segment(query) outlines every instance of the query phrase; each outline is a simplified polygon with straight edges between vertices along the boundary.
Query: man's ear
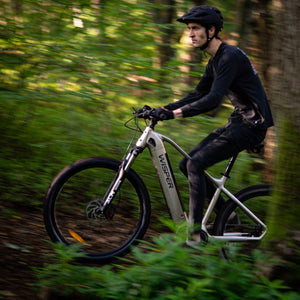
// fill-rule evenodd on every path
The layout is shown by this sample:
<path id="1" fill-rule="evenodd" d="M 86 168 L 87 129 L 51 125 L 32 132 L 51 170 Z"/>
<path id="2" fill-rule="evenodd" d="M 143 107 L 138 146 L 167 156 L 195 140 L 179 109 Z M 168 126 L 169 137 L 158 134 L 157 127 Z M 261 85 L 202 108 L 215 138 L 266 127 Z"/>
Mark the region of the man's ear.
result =
<path id="1" fill-rule="evenodd" d="M 210 38 L 211 38 L 215 35 L 215 31 L 216 31 L 214 26 L 212 26 L 208 29 L 209 37 Z"/>

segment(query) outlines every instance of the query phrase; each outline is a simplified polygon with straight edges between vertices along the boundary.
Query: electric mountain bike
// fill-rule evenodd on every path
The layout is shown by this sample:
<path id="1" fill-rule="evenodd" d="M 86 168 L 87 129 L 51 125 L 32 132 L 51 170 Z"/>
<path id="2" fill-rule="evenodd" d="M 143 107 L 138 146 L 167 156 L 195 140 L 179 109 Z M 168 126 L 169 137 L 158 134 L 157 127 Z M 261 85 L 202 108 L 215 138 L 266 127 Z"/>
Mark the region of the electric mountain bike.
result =
<path id="1" fill-rule="evenodd" d="M 103 263 L 108 262 L 129 252 L 131 247 L 139 242 L 143 237 L 149 224 L 151 207 L 148 191 L 141 177 L 132 169 L 132 165 L 145 148 L 149 150 L 171 218 L 176 222 L 188 222 L 187 214 L 183 206 L 164 143 L 169 143 L 183 156 L 190 160 L 189 155 L 181 147 L 168 137 L 159 133 L 154 130 L 158 122 L 151 114 L 151 109 L 138 113 L 127 122 L 135 119 L 135 133 L 122 160 L 118 161 L 114 159 L 101 157 L 92 157 L 79 160 L 64 168 L 53 180 L 47 192 L 44 210 L 44 220 L 47 231 L 52 241 L 67 244 L 81 243 L 85 256 L 85 261 Z M 271 186 L 262 184 L 248 187 L 233 195 L 225 186 L 237 156 L 231 158 L 225 171 L 221 178 L 215 178 L 206 171 L 206 176 L 216 185 L 216 192 L 210 201 L 202 221 L 202 228 L 206 233 L 209 239 L 223 240 L 225 244 L 231 242 L 242 242 L 246 251 L 253 248 L 263 239 L 267 232 L 265 220 L 268 201 L 271 191 Z M 222 209 L 213 220 L 211 224 L 214 208 L 221 193 L 229 197 Z M 147 125 L 142 131 L 137 123 L 139 118 L 147 119 Z M 239 218 L 235 222 L 231 222 L 233 214 Z M 133 142 L 137 132 L 141 132 L 140 136 Z"/>

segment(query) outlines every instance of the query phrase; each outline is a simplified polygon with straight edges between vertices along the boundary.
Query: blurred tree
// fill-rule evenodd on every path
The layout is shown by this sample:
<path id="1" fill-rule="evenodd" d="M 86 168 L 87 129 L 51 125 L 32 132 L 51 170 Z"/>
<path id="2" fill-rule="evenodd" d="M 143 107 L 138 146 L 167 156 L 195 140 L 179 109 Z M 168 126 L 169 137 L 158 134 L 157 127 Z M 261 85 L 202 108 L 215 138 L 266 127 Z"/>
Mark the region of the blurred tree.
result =
<path id="1" fill-rule="evenodd" d="M 237 17 L 239 24 L 240 24 L 238 34 L 239 32 L 239 47 L 244 50 L 249 46 L 250 38 L 250 34 L 252 30 L 252 24 L 251 26 L 252 21 L 252 17 L 253 9 L 254 5 L 253 0 L 238 0 L 237 3 Z"/>
<path id="2" fill-rule="evenodd" d="M 262 74 L 262 78 L 266 87 L 268 87 L 268 75 L 267 71 L 270 65 L 270 61 L 271 57 L 270 53 L 270 49 L 272 34 L 272 16 L 270 7 L 273 0 L 262 0 L 258 1 L 250 0 L 239 0 L 237 3 L 236 10 L 237 18 L 239 25 L 238 34 L 239 32 L 239 47 L 248 53 L 255 54 L 252 52 L 257 52 L 255 56 L 264 62 L 260 66 L 260 73 Z"/>
<path id="3" fill-rule="evenodd" d="M 198 48 L 190 47 L 187 54 L 187 60 L 189 63 L 186 67 L 188 72 L 198 72 L 199 74 L 199 66 L 201 63 L 203 58 L 203 54 L 201 50 L 200 52 Z M 186 76 L 185 77 L 185 84 L 190 87 L 190 86 L 195 85 L 195 79 L 199 81 L 199 77 L 196 77 L 192 75 L 188 75 Z M 196 6 L 205 5 L 207 1 L 205 0 L 194 0 L 193 2 L 194 6 Z"/>
<path id="4" fill-rule="evenodd" d="M 297 0 L 278 0 L 273 1 L 275 14 L 275 23 L 274 38 L 272 46 L 272 51 L 273 63 L 270 70 L 271 78 L 271 86 L 273 109 L 275 115 L 276 129 L 278 137 L 278 143 L 276 152 L 274 200 L 271 204 L 271 211 L 270 216 L 271 222 L 269 239 L 271 251 L 277 255 L 280 261 L 272 274 L 293 284 L 296 289 L 300 290 L 299 284 L 300 280 L 300 195 L 300 140 L 299 136 L 300 130 L 300 104 L 299 97 L 300 93 L 299 76 L 300 71 L 299 62 L 299 57 L 300 37 L 299 33 L 300 23 L 300 2 Z"/>
<path id="5" fill-rule="evenodd" d="M 269 89 L 269 83 L 268 70 L 271 64 L 271 59 L 272 55 L 270 55 L 271 50 L 272 32 L 272 26 L 273 21 L 270 6 L 273 0 L 261 0 L 257 1 L 256 8 L 256 13 L 257 15 L 254 24 L 254 31 L 257 36 L 257 40 L 256 44 L 259 52 L 260 52 L 259 56 L 263 63 L 261 67 L 261 72 L 265 86 Z"/>
<path id="6" fill-rule="evenodd" d="M 160 34 L 156 35 L 158 51 L 159 55 L 158 56 L 158 67 L 160 68 L 164 67 L 167 62 L 174 56 L 174 51 L 172 47 L 172 40 L 175 33 L 174 26 L 171 25 L 174 18 L 175 10 L 175 0 L 148 0 L 152 5 L 152 16 L 155 23 Z"/>

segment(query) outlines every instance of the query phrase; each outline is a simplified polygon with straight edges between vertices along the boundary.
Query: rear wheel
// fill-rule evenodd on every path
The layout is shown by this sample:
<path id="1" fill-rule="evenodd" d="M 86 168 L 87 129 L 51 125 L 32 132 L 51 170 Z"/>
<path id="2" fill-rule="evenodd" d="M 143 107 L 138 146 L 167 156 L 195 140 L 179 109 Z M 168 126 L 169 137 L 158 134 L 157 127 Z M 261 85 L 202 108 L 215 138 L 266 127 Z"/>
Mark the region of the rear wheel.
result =
<path id="1" fill-rule="evenodd" d="M 258 248 L 261 240 L 254 241 L 253 239 L 261 237 L 265 235 L 267 229 L 262 227 L 259 223 L 250 218 L 233 200 L 229 200 L 226 204 L 216 220 L 214 228 L 214 235 L 219 236 L 238 236 L 248 238 L 250 239 L 247 241 L 236 242 L 240 250 L 243 254 L 251 255 L 253 249 Z M 268 206 L 270 202 L 271 188 L 269 185 L 255 185 L 257 186 L 252 186 L 238 192 L 235 196 L 265 224 L 266 224 L 266 218 Z M 231 249 L 233 248 L 227 246 L 235 242 L 227 242 L 221 252 L 225 258 L 229 258 Z"/>
<path id="2" fill-rule="evenodd" d="M 148 227 L 150 215 L 150 204 L 148 192 L 142 180 L 133 170 L 129 170 L 111 205 L 104 215 L 100 213 L 99 205 L 119 169 L 120 162 L 110 159 L 97 157 L 80 160 L 66 167 L 53 180 L 47 192 L 44 213 L 45 226 L 50 237 L 54 242 L 61 242 L 68 245 L 80 243 L 82 251 L 86 252 L 85 260 L 95 262 L 107 262 L 116 257 L 126 254 L 132 245 L 137 243 L 139 239 L 142 239 Z"/>

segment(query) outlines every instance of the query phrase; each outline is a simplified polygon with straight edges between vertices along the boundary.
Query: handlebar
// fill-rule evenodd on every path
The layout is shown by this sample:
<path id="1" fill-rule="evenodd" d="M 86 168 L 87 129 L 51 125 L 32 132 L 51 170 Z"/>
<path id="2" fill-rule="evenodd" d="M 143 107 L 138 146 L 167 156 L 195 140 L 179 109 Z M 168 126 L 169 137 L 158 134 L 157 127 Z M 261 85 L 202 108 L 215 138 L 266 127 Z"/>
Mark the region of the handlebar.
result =
<path id="1" fill-rule="evenodd" d="M 146 105 L 141 109 L 135 110 L 134 114 L 135 113 L 137 118 L 141 118 L 146 120 L 150 120 L 150 125 L 149 125 L 152 129 L 156 125 L 159 120 L 159 119 L 156 118 L 154 114 L 155 108 L 151 108 L 150 106 Z"/>
<path id="2" fill-rule="evenodd" d="M 154 114 L 152 113 L 156 110 L 155 109 L 150 107 L 150 106 L 145 105 L 142 109 L 139 109 L 134 112 L 138 118 L 148 119 L 152 119 L 154 118 Z"/>

